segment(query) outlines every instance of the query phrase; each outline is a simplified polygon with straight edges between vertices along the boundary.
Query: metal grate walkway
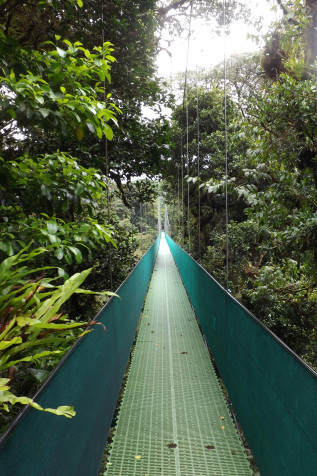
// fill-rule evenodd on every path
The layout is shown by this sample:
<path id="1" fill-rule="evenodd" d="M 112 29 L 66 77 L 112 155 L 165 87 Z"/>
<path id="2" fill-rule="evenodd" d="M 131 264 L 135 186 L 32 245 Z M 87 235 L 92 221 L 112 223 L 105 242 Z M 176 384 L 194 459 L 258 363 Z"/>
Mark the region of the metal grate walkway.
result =
<path id="1" fill-rule="evenodd" d="M 106 472 L 106 476 L 219 476 L 247 476 L 252 474 L 246 457 L 205 346 L 176 266 L 163 234 L 142 316 L 139 333 L 121 406 Z"/>

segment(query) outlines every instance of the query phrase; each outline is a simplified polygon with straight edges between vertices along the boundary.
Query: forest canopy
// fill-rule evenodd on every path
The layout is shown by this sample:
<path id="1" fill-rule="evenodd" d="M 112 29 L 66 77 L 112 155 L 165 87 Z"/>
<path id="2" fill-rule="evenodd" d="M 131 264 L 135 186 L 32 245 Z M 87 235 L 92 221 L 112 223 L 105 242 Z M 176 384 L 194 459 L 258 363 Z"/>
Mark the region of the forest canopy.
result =
<path id="1" fill-rule="evenodd" d="M 278 0 L 279 20 L 272 25 L 265 38 L 265 47 L 253 54 L 234 55 L 225 62 L 207 70 L 191 71 L 168 80 L 159 79 L 156 62 L 158 52 L 167 45 L 161 41 L 163 30 L 169 32 L 171 40 L 181 33 L 187 34 L 191 18 L 203 18 L 218 30 L 238 19 L 250 20 L 246 2 L 227 1 L 225 16 L 222 1 L 88 0 L 3 0 L 0 5 L 0 257 L 2 263 L 0 336 L 5 340 L 7 329 L 12 327 L 14 346 L 5 344 L 5 357 L 0 363 L 1 377 L 9 378 L 13 391 L 30 395 L 84 329 L 96 308 L 95 294 L 78 298 L 76 291 L 84 280 L 91 293 L 103 293 L 117 288 L 157 233 L 159 182 L 169 214 L 171 236 L 181 245 L 270 328 L 311 365 L 317 366 L 317 165 L 316 112 L 317 0 Z M 27 305 L 28 319 L 33 319 L 46 292 L 59 294 L 65 288 L 69 289 L 68 298 L 50 319 L 62 325 L 60 337 L 45 340 L 48 331 L 28 333 L 25 328 L 35 321 L 16 321 Z M 28 352 L 28 339 L 35 339 L 39 346 L 47 345 L 45 359 Z M 229 260 L 229 279 L 226 283 L 226 256 Z M 228 175 L 223 162 L 227 154 Z M 229 212 L 226 218 L 226 200 Z"/>
<path id="2" fill-rule="evenodd" d="M 191 72 L 173 82 L 176 89 L 187 81 L 187 91 L 182 104 L 174 108 L 172 116 L 172 136 L 175 142 L 173 161 L 168 169 L 167 189 L 171 198 L 176 192 L 175 207 L 171 209 L 174 236 L 214 276 L 293 349 L 316 367 L 316 318 L 317 314 L 316 287 L 316 133 L 316 41 L 317 2 L 281 1 L 277 4 L 281 13 L 279 21 L 274 23 L 266 37 L 264 49 L 253 54 L 236 55 L 226 60 L 226 97 L 227 131 L 224 126 L 224 64 L 219 65 L 210 71 Z M 228 153 L 228 177 L 225 176 L 225 149 Z M 226 254 L 229 261 L 229 282 L 226 282 Z M 226 217 L 226 186 L 228 190 L 228 216 Z M 181 188 L 182 177 L 188 182 Z M 184 212 L 181 217 L 180 203 Z"/>

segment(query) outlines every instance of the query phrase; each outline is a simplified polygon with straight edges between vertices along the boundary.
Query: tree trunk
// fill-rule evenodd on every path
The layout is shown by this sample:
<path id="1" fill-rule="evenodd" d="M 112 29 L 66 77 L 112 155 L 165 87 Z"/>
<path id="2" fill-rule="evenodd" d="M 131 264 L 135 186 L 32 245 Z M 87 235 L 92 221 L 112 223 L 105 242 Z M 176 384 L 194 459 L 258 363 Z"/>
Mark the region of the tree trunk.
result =
<path id="1" fill-rule="evenodd" d="M 311 16 L 311 20 L 307 28 L 306 33 L 306 42 L 305 61 L 305 65 L 308 70 L 310 70 L 312 65 L 316 60 L 317 56 L 317 0 L 306 0 L 306 6 Z"/>

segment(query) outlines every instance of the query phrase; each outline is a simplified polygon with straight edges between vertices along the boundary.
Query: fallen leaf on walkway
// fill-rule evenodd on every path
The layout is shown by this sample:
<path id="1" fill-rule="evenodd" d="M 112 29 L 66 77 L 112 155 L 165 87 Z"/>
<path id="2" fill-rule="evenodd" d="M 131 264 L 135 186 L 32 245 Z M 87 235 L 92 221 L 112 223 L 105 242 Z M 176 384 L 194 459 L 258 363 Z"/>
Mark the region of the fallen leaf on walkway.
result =
<path id="1" fill-rule="evenodd" d="M 175 443 L 170 443 L 166 446 L 168 446 L 168 448 L 176 448 L 177 446 L 177 444 Z"/>

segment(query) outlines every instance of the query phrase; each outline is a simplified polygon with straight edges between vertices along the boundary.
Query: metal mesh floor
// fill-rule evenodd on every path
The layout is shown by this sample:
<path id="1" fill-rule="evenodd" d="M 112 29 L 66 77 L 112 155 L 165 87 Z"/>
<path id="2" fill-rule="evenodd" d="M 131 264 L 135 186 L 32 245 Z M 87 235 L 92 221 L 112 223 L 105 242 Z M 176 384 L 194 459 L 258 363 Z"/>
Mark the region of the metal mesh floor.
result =
<path id="1" fill-rule="evenodd" d="M 252 474 L 250 467 L 234 425 L 186 293 L 164 236 L 162 236 L 160 248 L 152 277 L 141 320 L 140 329 L 118 418 L 109 460 L 105 476 L 204 476 L 247 476 Z"/>

